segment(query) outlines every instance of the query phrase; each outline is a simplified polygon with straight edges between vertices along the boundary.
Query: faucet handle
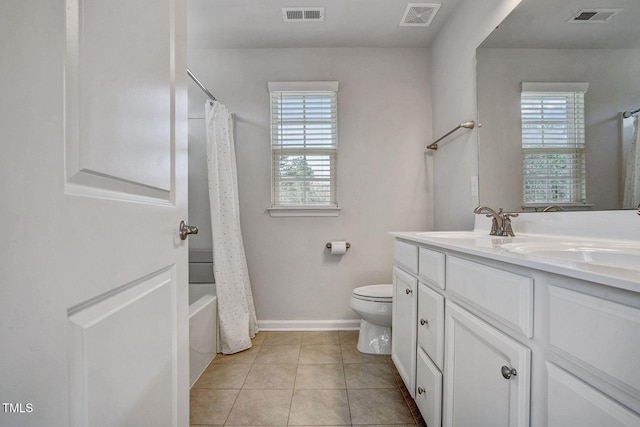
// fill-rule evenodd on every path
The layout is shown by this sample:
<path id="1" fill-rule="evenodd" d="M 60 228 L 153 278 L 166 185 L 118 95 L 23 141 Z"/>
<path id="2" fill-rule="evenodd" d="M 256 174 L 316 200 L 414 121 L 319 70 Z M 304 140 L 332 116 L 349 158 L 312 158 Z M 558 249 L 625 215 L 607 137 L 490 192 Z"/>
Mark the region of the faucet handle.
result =
<path id="1" fill-rule="evenodd" d="M 507 236 L 514 237 L 515 235 L 513 231 L 513 230 L 510 217 L 516 217 L 519 215 L 517 214 L 512 214 L 508 213 L 504 215 L 503 226 L 502 234 L 503 236 Z"/>
<path id="2" fill-rule="evenodd" d="M 490 235 L 498 235 L 502 231 L 500 230 L 502 227 L 500 223 L 499 225 L 498 219 L 496 216 L 488 215 L 485 216 L 489 217 L 493 217 L 492 220 L 492 226 L 490 231 Z"/>
<path id="3" fill-rule="evenodd" d="M 502 208 L 500 208 L 500 214 L 502 218 L 502 226 L 501 235 L 506 236 L 515 237 L 512 226 L 511 222 L 511 218 L 520 216 L 518 213 L 504 213 Z"/>

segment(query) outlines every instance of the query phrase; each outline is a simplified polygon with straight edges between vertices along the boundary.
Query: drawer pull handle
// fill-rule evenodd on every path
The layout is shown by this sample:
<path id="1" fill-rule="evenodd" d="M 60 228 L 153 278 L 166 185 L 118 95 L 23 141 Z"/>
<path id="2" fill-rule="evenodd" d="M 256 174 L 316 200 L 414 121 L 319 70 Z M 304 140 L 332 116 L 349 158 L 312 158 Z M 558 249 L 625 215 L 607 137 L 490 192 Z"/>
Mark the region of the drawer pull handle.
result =
<path id="1" fill-rule="evenodd" d="M 421 387 L 417 387 L 419 388 L 417 390 L 418 394 L 422 394 L 425 393 L 425 389 Z"/>
<path id="2" fill-rule="evenodd" d="M 405 288 L 407 289 L 405 291 L 407 295 L 411 294 L 412 292 L 413 291 L 409 288 Z"/>
<path id="3" fill-rule="evenodd" d="M 510 368 L 506 366 L 502 366 L 501 371 L 502 375 L 505 379 L 509 379 L 513 376 L 517 376 L 517 370 L 514 368 Z"/>
<path id="4" fill-rule="evenodd" d="M 422 318 L 420 320 L 420 325 L 428 325 L 429 323 L 426 319 Z"/>

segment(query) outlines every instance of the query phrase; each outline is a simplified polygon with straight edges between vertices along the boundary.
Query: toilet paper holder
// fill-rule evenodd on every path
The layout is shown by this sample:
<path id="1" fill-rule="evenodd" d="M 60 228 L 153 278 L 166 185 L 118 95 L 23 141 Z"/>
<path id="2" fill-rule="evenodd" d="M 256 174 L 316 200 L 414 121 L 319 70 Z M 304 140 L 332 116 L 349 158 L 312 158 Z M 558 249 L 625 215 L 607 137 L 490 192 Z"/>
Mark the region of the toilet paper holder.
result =
<path id="1" fill-rule="evenodd" d="M 330 249 L 332 248 L 332 244 L 331 242 L 327 242 L 325 246 L 326 246 L 326 248 Z M 351 245 L 350 244 L 348 241 L 346 244 L 346 249 L 349 249 Z"/>

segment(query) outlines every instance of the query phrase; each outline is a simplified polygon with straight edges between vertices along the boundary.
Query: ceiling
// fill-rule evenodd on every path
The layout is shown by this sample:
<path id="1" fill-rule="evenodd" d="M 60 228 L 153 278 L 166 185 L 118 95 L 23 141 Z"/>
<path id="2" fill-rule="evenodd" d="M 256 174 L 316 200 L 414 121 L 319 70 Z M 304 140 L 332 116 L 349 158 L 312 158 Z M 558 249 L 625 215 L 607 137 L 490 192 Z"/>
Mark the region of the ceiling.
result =
<path id="1" fill-rule="evenodd" d="M 429 47 L 438 31 L 461 0 L 436 0 L 423 2 L 442 4 L 429 27 L 405 27 L 399 25 L 409 1 L 403 0 L 188 0 L 188 48 L 214 49 L 219 48 L 298 48 L 339 47 Z M 283 22 L 282 7 L 325 7 L 325 22 Z"/>
<path id="2" fill-rule="evenodd" d="M 613 48 L 640 48 L 640 0 L 523 0 L 521 4 L 515 9 L 483 43 L 481 47 L 508 48 L 602 49 Z M 593 8 L 600 9 L 620 8 L 625 10 L 611 18 L 609 22 L 601 24 L 591 23 L 566 23 L 569 19 L 581 10 Z"/>

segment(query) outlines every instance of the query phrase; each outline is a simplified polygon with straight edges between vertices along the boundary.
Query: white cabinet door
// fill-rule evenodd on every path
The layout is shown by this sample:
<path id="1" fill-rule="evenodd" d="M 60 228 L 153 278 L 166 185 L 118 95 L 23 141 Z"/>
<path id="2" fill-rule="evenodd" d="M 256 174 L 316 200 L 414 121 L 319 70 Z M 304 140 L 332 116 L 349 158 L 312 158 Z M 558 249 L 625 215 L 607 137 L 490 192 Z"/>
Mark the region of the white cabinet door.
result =
<path id="1" fill-rule="evenodd" d="M 4 42 L 0 54 L 0 139 L 0 216 L 4 228 L 0 240 L 1 295 L 0 300 L 0 373 L 0 395 L 4 406 L 0 414 L 1 426 L 185 426 L 189 424 L 188 357 L 187 243 L 178 238 L 178 224 L 187 217 L 186 8 L 185 0 L 68 1 L 24 0 L 0 2 L 0 35 Z"/>
<path id="2" fill-rule="evenodd" d="M 529 425 L 530 389 L 530 349 L 512 339 L 455 304 L 446 302 L 446 334 L 445 377 L 444 426 L 450 427 L 481 426 L 494 427 L 525 427 Z"/>
<path id="3" fill-rule="evenodd" d="M 393 284 L 394 288 L 392 309 L 393 313 L 392 334 L 392 359 L 408 390 L 413 398 L 415 395 L 415 379 L 417 338 L 416 335 L 417 299 L 417 279 L 409 274 L 394 266 L 393 275 Z"/>

